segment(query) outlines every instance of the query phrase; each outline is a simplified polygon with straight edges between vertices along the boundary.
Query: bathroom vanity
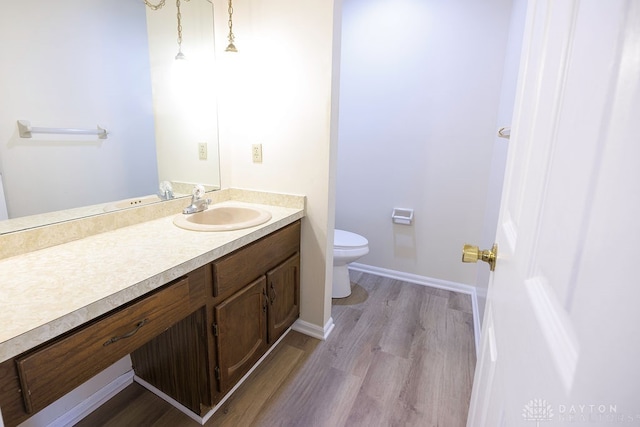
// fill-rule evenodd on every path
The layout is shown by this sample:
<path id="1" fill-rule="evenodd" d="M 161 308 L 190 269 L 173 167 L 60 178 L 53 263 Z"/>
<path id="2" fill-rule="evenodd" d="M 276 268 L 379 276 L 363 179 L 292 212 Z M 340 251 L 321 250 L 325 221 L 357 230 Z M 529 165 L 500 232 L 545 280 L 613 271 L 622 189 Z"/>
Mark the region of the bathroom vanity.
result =
<path id="1" fill-rule="evenodd" d="M 251 368 L 266 351 L 299 317 L 299 267 L 300 221 L 292 224 L 189 274 L 188 279 L 191 291 L 190 306 L 193 312 L 165 332 L 139 348 L 131 354 L 136 375 L 201 416 L 206 414 Z"/>
<path id="2" fill-rule="evenodd" d="M 5 426 L 15 426 L 130 353 L 136 375 L 141 383 L 170 397 L 198 416 L 204 416 L 229 392 L 298 318 L 300 291 L 300 233 L 303 208 L 269 207 L 274 214 L 269 223 L 249 229 L 217 233 L 186 231 L 173 226 L 169 217 L 143 223 L 0 261 L 0 272 L 24 273 L 24 292 L 71 299 L 61 314 L 54 306 L 49 323 L 36 318 L 34 327 L 0 342 L 0 406 Z M 132 246 L 111 244 L 125 237 L 137 243 Z M 90 266 L 85 263 L 91 256 L 100 258 L 103 264 Z M 125 285 L 113 288 L 109 284 L 119 276 Z M 83 291 L 89 296 L 75 298 L 69 293 Z M 134 271 L 139 268 L 144 273 L 120 274 L 127 268 Z M 49 278 L 40 275 L 48 270 L 55 285 L 49 286 Z M 92 255 L 85 252 L 91 248 L 102 248 Z M 0 314 L 6 322 L 11 314 Z M 153 230 L 165 232 L 159 238 Z M 21 282 L 14 276 L 12 284 Z M 51 259 L 54 254 L 61 264 Z"/>

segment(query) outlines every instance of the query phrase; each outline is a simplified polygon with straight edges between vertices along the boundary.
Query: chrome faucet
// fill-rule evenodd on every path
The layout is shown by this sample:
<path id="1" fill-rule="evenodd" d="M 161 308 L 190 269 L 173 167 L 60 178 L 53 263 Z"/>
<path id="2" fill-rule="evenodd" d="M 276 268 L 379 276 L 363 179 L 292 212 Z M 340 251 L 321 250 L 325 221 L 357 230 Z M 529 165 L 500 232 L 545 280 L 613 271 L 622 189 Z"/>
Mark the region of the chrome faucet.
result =
<path id="1" fill-rule="evenodd" d="M 174 198 L 173 192 L 170 190 L 165 190 L 158 193 L 158 197 L 162 200 L 169 200 Z"/>
<path id="2" fill-rule="evenodd" d="M 162 181 L 159 188 L 158 197 L 162 200 L 169 200 L 174 198 L 174 196 L 171 184 L 169 181 Z"/>
<path id="3" fill-rule="evenodd" d="M 192 195 L 191 204 L 187 207 L 183 209 L 183 214 L 191 214 L 199 212 L 206 210 L 211 202 L 211 199 L 207 198 L 203 198 L 204 193 L 205 193 L 203 185 L 196 185 L 192 191 Z"/>

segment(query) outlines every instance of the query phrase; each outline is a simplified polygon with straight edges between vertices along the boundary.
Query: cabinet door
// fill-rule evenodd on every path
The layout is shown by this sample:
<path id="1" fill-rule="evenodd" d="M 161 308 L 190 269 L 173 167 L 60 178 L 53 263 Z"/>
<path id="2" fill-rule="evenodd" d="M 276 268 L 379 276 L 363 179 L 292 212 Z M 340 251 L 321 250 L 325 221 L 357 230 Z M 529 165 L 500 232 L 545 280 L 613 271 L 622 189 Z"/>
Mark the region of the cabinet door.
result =
<path id="1" fill-rule="evenodd" d="M 299 316 L 299 303 L 300 273 L 299 269 L 300 261 L 299 254 L 296 254 L 280 265 L 267 273 L 267 292 L 269 300 L 268 323 L 268 335 L 269 343 L 275 342 Z"/>
<path id="2" fill-rule="evenodd" d="M 218 373 L 220 391 L 225 392 L 231 388 L 255 363 L 263 355 L 267 348 L 266 314 L 267 304 L 264 295 L 266 291 L 266 278 L 262 276 L 233 295 L 222 303 L 214 307 L 214 311 L 216 322 L 214 329 L 217 335 Z"/>

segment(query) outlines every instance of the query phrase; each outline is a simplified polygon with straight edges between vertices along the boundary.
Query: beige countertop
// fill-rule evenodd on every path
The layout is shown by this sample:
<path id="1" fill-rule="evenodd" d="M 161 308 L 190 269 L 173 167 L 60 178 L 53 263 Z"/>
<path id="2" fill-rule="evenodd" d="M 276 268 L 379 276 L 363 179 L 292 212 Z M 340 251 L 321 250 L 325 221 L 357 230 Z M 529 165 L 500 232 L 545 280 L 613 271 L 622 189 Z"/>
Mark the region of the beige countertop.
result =
<path id="1" fill-rule="evenodd" d="M 304 197 L 300 196 L 301 203 L 285 203 L 286 207 L 269 204 L 249 204 L 268 210 L 273 217 L 264 224 L 246 229 L 221 232 L 203 232 L 183 230 L 172 223 L 173 215 L 97 234 L 70 242 L 0 260 L 0 363 L 101 315 L 177 278 L 303 217 L 304 213 Z M 216 205 L 247 205 L 247 201 L 227 200 Z M 290 200 L 299 196 L 286 196 Z"/>

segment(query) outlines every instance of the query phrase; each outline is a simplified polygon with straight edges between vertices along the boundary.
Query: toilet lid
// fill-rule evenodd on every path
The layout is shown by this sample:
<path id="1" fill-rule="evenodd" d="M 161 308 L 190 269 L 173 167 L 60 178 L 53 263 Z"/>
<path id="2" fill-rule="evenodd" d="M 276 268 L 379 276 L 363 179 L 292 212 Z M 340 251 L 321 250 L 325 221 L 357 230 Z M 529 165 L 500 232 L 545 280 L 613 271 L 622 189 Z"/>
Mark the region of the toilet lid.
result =
<path id="1" fill-rule="evenodd" d="M 336 229 L 334 232 L 334 248 L 339 249 L 346 249 L 353 248 L 364 247 L 368 245 L 368 240 L 362 236 L 355 233 L 350 232 Z"/>

